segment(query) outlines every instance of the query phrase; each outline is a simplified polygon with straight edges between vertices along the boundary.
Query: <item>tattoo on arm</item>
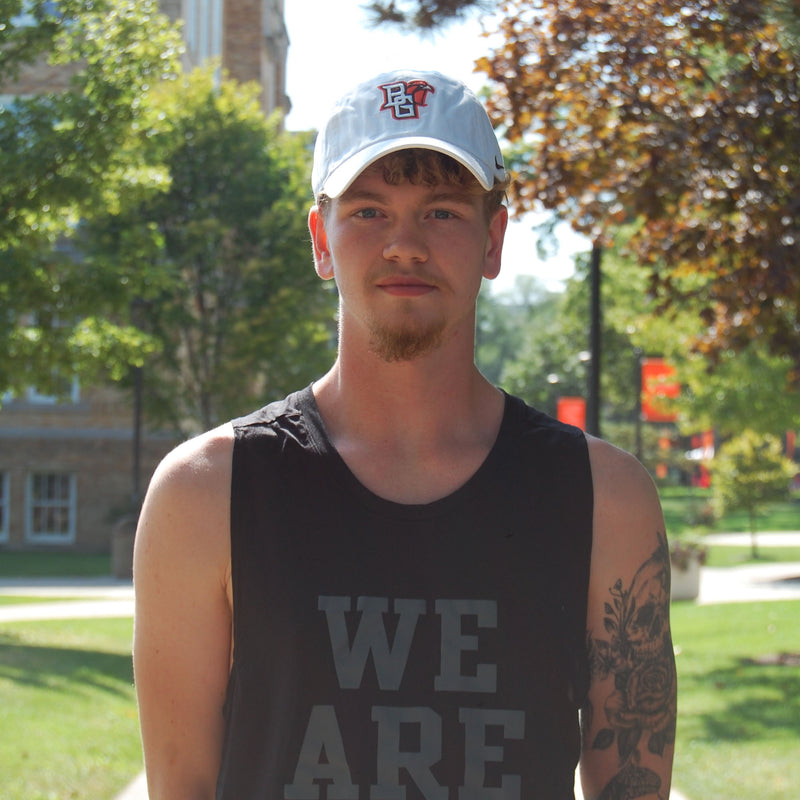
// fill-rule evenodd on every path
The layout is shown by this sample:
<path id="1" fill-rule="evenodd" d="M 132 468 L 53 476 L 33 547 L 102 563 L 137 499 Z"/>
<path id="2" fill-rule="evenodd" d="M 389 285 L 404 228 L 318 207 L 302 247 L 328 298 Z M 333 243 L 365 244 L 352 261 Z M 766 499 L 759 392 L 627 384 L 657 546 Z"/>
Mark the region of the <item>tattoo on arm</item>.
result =
<path id="1" fill-rule="evenodd" d="M 605 604 L 603 621 L 606 638 L 597 638 L 589 632 L 588 643 L 592 680 L 602 681 L 613 677 L 613 689 L 604 702 L 605 723 L 600 727 L 591 745 L 592 749 L 605 750 L 615 746 L 619 758 L 620 770 L 604 789 L 598 800 L 628 800 L 653 794 L 661 796 L 661 780 L 655 772 L 640 765 L 642 746 L 652 755 L 663 756 L 668 745 L 674 745 L 677 713 L 675 664 L 669 627 L 670 582 L 669 577 L 669 552 L 665 534 L 658 533 L 659 543 L 655 552 L 637 571 L 628 588 L 619 579 L 610 590 L 610 599 Z M 591 727 L 593 709 L 585 708 L 585 723 Z"/>

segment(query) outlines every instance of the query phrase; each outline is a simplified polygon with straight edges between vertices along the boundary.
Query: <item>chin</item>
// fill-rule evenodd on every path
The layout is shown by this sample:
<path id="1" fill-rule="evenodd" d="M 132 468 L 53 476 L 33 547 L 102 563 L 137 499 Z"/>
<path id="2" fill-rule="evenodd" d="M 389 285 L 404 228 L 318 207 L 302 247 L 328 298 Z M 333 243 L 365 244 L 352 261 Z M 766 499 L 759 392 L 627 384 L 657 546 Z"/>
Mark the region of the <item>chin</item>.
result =
<path id="1" fill-rule="evenodd" d="M 390 363 L 412 361 L 420 358 L 434 351 L 441 345 L 443 338 L 443 330 L 438 327 L 427 331 L 413 330 L 378 329 L 373 331 L 370 343 L 371 351 L 385 361 Z"/>

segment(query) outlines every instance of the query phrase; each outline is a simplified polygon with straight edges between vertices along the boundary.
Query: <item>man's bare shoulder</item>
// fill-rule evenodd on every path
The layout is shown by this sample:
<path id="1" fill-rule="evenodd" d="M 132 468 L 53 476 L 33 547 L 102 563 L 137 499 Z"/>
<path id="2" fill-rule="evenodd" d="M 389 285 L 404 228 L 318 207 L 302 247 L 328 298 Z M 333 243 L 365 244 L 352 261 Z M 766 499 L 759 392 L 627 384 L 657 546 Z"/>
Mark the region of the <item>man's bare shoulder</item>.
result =
<path id="1" fill-rule="evenodd" d="M 652 553 L 652 545 L 658 535 L 664 535 L 664 523 L 656 487 L 649 473 L 634 456 L 602 440 L 588 437 L 588 442 L 594 489 L 595 520 L 594 527 L 595 551 L 599 545 L 617 553 L 620 547 L 634 556 L 639 548 L 644 559 Z"/>
<path id="2" fill-rule="evenodd" d="M 164 558 L 172 548 L 182 557 L 185 552 L 205 553 L 214 563 L 226 564 L 229 559 L 229 526 L 231 465 L 233 445 L 233 430 L 229 424 L 200 435 L 181 444 L 165 456 L 155 471 L 146 495 L 137 533 L 137 543 L 140 557 L 150 550 Z"/>
<path id="3" fill-rule="evenodd" d="M 191 494 L 221 489 L 228 490 L 234 437 L 232 425 L 226 424 L 181 443 L 165 456 L 159 465 L 153 477 L 151 488 L 164 490 L 180 493 L 187 492 Z"/>
<path id="4" fill-rule="evenodd" d="M 648 472 L 633 455 L 603 440 L 588 436 L 587 439 L 595 489 L 603 495 L 609 495 L 612 501 L 619 493 L 624 494 L 631 492 L 635 494 L 642 492 L 648 493 L 654 489 L 652 480 Z"/>

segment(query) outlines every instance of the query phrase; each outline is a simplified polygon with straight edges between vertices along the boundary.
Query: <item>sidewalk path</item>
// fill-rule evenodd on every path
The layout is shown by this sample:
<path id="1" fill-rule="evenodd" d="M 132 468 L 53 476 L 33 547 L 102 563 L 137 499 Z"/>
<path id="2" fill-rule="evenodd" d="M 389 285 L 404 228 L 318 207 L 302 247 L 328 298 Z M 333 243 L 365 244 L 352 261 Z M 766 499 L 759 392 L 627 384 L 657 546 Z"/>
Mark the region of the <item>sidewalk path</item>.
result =
<path id="1" fill-rule="evenodd" d="M 19 603 L 0 607 L 0 622 L 26 621 L 30 620 L 128 617 L 133 616 L 134 604 L 132 585 L 130 581 L 118 581 L 106 578 L 94 579 L 0 579 L 0 595 L 23 597 L 53 598 L 52 602 Z"/>
<path id="2" fill-rule="evenodd" d="M 756 540 L 759 547 L 800 547 L 800 531 L 764 531 L 756 533 Z M 752 538 L 750 533 L 709 533 L 702 538 L 708 545 L 739 546 L 750 546 Z"/>
<path id="3" fill-rule="evenodd" d="M 722 568 L 705 567 L 701 568 L 699 604 L 754 602 L 784 600 L 800 600 L 800 562 L 781 563 Z"/>
<path id="4" fill-rule="evenodd" d="M 800 562 L 768 563 L 726 568 L 703 567 L 701 572 L 700 594 L 697 602 L 702 604 L 800 599 Z M 781 547 L 800 547 L 800 531 L 773 532 L 765 531 L 756 534 L 756 541 L 759 548 Z M 702 541 L 712 546 L 728 546 L 749 547 L 751 543 L 751 533 L 717 533 L 704 536 Z"/>

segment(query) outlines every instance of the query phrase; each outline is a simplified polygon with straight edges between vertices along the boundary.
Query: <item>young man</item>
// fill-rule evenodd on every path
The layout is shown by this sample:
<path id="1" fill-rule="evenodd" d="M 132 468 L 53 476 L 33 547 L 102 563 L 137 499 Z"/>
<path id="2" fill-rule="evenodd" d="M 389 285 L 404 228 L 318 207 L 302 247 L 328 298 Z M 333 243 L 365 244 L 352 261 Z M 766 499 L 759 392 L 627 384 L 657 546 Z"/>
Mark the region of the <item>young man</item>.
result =
<path id="1" fill-rule="evenodd" d="M 489 384 L 473 364 L 475 304 L 482 278 L 498 275 L 508 212 L 500 202 L 507 182 L 499 147 L 483 108 L 465 86 L 436 73 L 399 72 L 377 76 L 344 97 L 318 137 L 312 182 L 316 200 L 308 219 L 319 277 L 336 281 L 340 295 L 339 352 L 332 369 L 311 387 L 179 446 L 159 467 L 148 492 L 136 541 L 135 669 L 150 800 L 419 800 L 562 800 L 572 797 L 576 764 L 588 798 L 668 800 L 676 714 L 674 663 L 669 630 L 669 564 L 660 505 L 649 477 L 631 457 L 537 412 Z"/>

